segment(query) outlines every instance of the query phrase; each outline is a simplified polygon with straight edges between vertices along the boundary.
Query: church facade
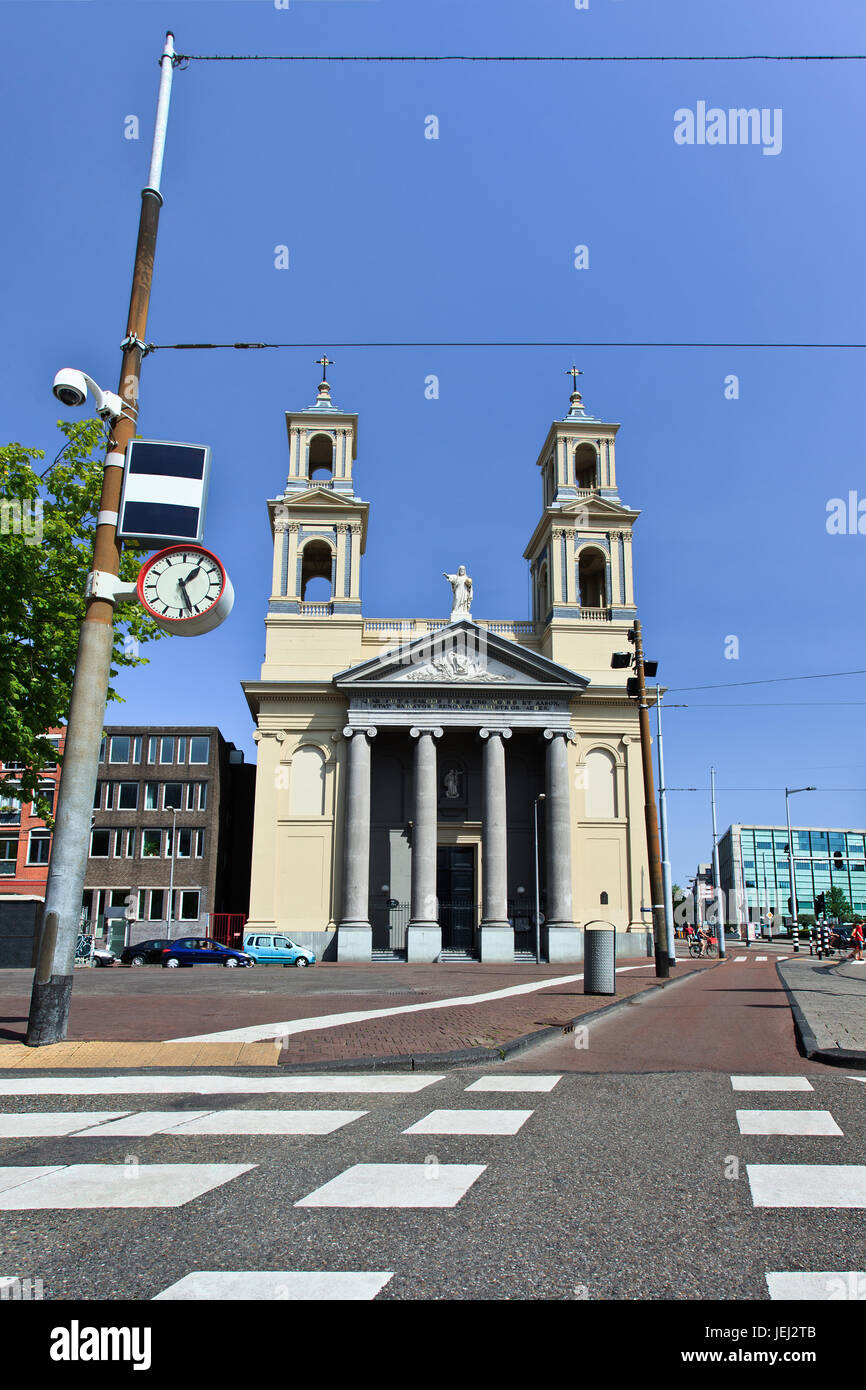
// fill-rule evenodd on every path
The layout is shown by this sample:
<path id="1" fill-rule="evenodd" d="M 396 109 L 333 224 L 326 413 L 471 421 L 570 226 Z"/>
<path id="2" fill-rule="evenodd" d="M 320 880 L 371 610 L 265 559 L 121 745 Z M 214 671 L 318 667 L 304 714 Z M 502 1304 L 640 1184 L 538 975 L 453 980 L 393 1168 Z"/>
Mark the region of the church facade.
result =
<path id="1" fill-rule="evenodd" d="M 651 919 L 637 707 L 626 693 L 627 670 L 611 670 L 611 654 L 628 649 L 628 633 L 635 616 L 631 531 L 639 514 L 620 500 L 616 469 L 616 425 L 590 416 L 575 388 L 566 417 L 552 423 L 537 460 L 542 493 L 539 519 L 524 553 L 531 575 L 532 617 L 518 620 L 481 619 L 473 611 L 472 578 L 463 564 L 442 575 L 452 589 L 451 615 L 428 619 L 369 617 L 362 612 L 361 579 L 369 506 L 355 491 L 358 416 L 338 410 L 323 379 L 314 406 L 288 414 L 288 476 L 283 492 L 267 504 L 275 547 L 261 678 L 242 683 L 256 726 L 258 756 L 249 929 L 278 930 L 317 949 L 320 958 L 359 961 L 388 957 L 420 962 L 467 958 L 503 962 L 534 956 L 537 927 L 544 959 L 580 961 L 586 924 L 615 926 L 619 955 L 651 953 Z M 307 597 L 312 580 L 325 580 L 329 596 Z"/>

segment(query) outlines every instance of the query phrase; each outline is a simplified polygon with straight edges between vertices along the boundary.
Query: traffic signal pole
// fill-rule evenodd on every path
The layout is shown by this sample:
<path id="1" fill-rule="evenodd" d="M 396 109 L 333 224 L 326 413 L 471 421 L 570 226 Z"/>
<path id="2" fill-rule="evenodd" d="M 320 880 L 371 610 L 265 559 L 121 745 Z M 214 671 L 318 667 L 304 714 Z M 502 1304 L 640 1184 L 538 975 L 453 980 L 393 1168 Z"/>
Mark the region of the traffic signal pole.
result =
<path id="1" fill-rule="evenodd" d="M 645 817 L 651 896 L 656 976 L 669 978 L 670 970 L 665 914 L 663 881 L 652 763 L 651 741 L 640 621 L 635 620 L 633 625 L 635 649 L 635 670 L 638 683 L 638 707 L 645 805 Z"/>
<path id="2" fill-rule="evenodd" d="M 112 421 L 94 543 L 92 570 L 87 583 L 85 617 L 81 627 L 68 720 L 37 964 L 32 991 L 26 1043 L 35 1047 L 64 1040 L 66 1034 L 74 973 L 74 957 L 89 849 L 91 818 L 114 642 L 114 608 L 122 545 L 116 536 L 126 447 L 136 433 L 140 371 L 150 297 L 160 207 L 164 199 L 159 192 L 174 62 L 174 36 L 168 32 L 160 61 L 160 82 L 148 185 L 142 191 L 139 227 L 118 394 L 125 405 L 121 416 Z"/>

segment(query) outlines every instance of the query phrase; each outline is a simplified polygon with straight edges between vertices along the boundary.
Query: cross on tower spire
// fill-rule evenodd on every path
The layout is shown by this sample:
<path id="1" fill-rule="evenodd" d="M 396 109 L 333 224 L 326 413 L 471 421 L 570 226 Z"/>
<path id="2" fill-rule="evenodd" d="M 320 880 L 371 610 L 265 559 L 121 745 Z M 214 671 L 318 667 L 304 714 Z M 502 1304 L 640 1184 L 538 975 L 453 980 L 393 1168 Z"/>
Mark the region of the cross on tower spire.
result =
<path id="1" fill-rule="evenodd" d="M 573 390 L 577 391 L 577 377 L 584 374 L 580 369 L 578 369 L 573 365 L 571 369 L 566 369 L 566 374 L 572 376 L 573 382 Z"/>
<path id="2" fill-rule="evenodd" d="M 326 369 L 328 365 L 334 365 L 334 360 L 328 359 L 324 352 L 321 358 L 316 360 L 316 365 L 321 365 L 323 369 L 322 376 L 322 381 L 326 382 Z"/>

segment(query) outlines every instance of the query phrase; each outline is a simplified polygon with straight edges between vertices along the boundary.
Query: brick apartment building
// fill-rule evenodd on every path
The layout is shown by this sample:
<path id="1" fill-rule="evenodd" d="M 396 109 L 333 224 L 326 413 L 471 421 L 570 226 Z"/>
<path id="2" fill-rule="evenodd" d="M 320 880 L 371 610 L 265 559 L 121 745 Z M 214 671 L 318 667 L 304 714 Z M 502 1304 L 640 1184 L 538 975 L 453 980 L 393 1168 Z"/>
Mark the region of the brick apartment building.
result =
<path id="1" fill-rule="evenodd" d="M 207 930 L 212 914 L 248 912 L 255 770 L 216 727 L 136 726 L 106 726 L 95 793 L 90 849 L 83 902 L 90 924 L 98 927 L 107 908 L 122 907 L 132 892 L 137 916 L 129 934 L 129 941 Z M 173 901 L 169 903 L 169 889 L 173 883 Z"/>
<path id="2" fill-rule="evenodd" d="M 212 914 L 248 912 L 255 769 L 216 727 L 136 726 L 107 725 L 100 755 L 83 904 L 89 926 L 100 929 L 106 908 L 123 907 L 132 892 L 137 915 L 128 938 L 133 942 L 149 937 L 181 933 L 207 930 Z M 27 803 L 23 805 L 8 795 L 0 797 L 0 893 L 44 900 L 52 834 Z M 55 807 L 59 764 L 46 769 L 41 786 Z M 18 767 L 0 764 L 0 776 L 13 782 Z M 65 729 L 50 733 L 62 754 Z M 169 905 L 169 888 L 173 879 L 173 901 Z"/>

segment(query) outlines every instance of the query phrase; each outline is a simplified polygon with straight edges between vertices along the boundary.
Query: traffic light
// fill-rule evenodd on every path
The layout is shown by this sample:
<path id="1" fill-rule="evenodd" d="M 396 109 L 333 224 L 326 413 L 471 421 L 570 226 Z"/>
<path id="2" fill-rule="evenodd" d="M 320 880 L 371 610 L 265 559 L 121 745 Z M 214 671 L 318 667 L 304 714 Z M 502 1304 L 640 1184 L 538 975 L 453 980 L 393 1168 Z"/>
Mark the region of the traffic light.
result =
<path id="1" fill-rule="evenodd" d="M 790 895 L 787 900 L 787 908 L 789 914 L 793 913 L 793 903 L 792 898 Z"/>
<path id="2" fill-rule="evenodd" d="M 825 915 L 825 893 L 816 894 L 815 903 L 815 911 L 817 916 Z"/>

